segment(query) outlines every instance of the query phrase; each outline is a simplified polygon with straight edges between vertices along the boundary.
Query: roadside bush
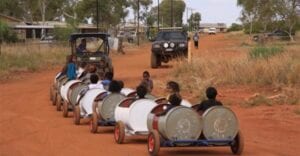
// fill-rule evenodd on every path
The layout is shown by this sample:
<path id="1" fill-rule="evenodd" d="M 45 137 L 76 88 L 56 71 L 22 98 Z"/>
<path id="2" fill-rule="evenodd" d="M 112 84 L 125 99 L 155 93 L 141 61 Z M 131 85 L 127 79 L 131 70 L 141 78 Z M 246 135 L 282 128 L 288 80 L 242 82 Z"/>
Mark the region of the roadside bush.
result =
<path id="1" fill-rule="evenodd" d="M 10 43 L 11 42 L 17 42 L 17 36 L 15 32 L 6 24 L 4 23 L 0 20 L 0 43 L 2 39 L 2 41 Z"/>
<path id="2" fill-rule="evenodd" d="M 249 52 L 250 57 L 255 59 L 258 58 L 262 58 L 266 59 L 278 54 L 282 53 L 284 51 L 283 47 L 275 46 L 270 47 L 262 46 L 258 46 L 251 49 L 250 54 Z"/>
<path id="3" fill-rule="evenodd" d="M 60 27 L 56 27 L 54 28 L 54 32 L 55 38 L 59 41 L 67 42 L 68 41 L 71 34 L 77 31 L 76 30 L 74 27 L 70 26 L 69 26 L 65 28 Z"/>
<path id="4" fill-rule="evenodd" d="M 243 26 L 239 24 L 233 23 L 232 24 L 228 30 L 228 32 L 237 31 L 239 31 L 243 30 Z"/>

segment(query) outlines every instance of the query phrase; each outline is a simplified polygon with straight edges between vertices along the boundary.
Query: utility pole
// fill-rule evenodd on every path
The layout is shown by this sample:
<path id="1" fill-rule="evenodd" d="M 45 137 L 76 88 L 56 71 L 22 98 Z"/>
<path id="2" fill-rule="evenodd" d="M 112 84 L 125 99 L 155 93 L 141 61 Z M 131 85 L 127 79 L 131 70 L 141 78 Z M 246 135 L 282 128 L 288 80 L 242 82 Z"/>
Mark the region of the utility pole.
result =
<path id="1" fill-rule="evenodd" d="M 160 13 L 159 2 L 160 4 L 159 0 L 158 1 L 158 7 L 157 18 L 157 22 L 158 31 L 159 33 L 159 28 L 160 26 L 159 27 L 160 20 L 159 16 L 160 18 Z"/>
<path id="2" fill-rule="evenodd" d="M 96 0 L 96 11 L 97 25 L 97 32 L 99 32 L 99 0 Z"/>
<path id="3" fill-rule="evenodd" d="M 171 27 L 173 27 L 173 21 L 174 23 L 173 16 L 173 0 L 171 0 Z"/>
<path id="4" fill-rule="evenodd" d="M 137 30 L 137 44 L 139 47 L 139 35 L 140 37 L 139 32 L 139 26 L 140 12 L 140 0 L 138 0 L 138 16 L 137 23 L 138 21 Z"/>

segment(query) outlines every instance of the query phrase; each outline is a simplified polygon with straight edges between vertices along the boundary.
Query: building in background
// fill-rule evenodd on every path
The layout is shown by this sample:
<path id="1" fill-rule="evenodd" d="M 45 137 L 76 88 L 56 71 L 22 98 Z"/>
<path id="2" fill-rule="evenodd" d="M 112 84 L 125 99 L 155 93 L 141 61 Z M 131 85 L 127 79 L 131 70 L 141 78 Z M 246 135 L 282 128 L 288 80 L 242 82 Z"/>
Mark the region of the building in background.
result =
<path id="1" fill-rule="evenodd" d="M 210 28 L 216 28 L 216 31 L 219 32 L 223 32 L 221 33 L 227 32 L 227 27 L 225 23 L 200 23 L 199 30 L 201 33 L 208 33 Z"/>

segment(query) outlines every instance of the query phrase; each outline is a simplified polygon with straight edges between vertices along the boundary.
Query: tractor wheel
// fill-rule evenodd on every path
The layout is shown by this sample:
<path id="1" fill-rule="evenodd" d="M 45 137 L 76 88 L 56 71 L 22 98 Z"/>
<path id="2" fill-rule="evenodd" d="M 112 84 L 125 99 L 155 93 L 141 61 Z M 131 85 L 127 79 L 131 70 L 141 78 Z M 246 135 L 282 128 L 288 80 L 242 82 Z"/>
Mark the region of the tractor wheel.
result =
<path id="1" fill-rule="evenodd" d="M 242 134 L 241 131 L 239 131 L 234 140 L 234 142 L 231 146 L 231 150 L 233 154 L 237 155 L 241 155 L 243 151 L 244 147 L 244 139 Z"/>
<path id="2" fill-rule="evenodd" d="M 56 104 L 57 96 L 57 92 L 55 90 L 53 94 L 52 105 L 55 106 Z"/>
<path id="3" fill-rule="evenodd" d="M 123 122 L 119 121 L 118 121 L 115 126 L 114 131 L 114 138 L 116 142 L 116 143 L 121 144 L 124 142 L 125 136 L 125 126 Z"/>
<path id="4" fill-rule="evenodd" d="M 159 134 L 157 130 L 153 130 L 153 132 L 152 130 L 148 136 L 148 152 L 150 156 L 156 156 L 158 153 L 160 149 L 160 138 Z"/>

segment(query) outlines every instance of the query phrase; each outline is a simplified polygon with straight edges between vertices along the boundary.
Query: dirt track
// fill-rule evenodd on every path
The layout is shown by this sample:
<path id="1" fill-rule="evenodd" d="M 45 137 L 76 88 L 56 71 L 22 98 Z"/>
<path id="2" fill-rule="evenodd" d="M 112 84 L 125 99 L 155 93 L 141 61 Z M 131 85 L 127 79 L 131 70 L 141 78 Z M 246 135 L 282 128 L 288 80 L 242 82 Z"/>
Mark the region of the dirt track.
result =
<path id="1" fill-rule="evenodd" d="M 87 125 L 74 126 L 71 118 L 64 119 L 61 112 L 56 112 L 49 99 L 49 87 L 57 70 L 45 71 L 38 73 L 25 74 L 21 80 L 8 82 L 0 84 L 0 156 L 11 156 L 62 155 L 98 155 L 121 156 L 140 156 L 147 155 L 146 144 L 146 139 L 142 137 L 135 137 L 131 139 L 127 139 L 126 143 L 122 145 L 115 144 L 112 133 L 112 128 L 100 128 L 99 134 L 91 134 L 88 129 Z M 300 156 L 300 116 L 293 113 L 293 107 L 285 105 L 275 106 L 270 107 L 266 106 L 262 106 L 251 108 L 242 108 L 235 102 L 231 106 L 238 115 L 245 140 L 244 156 Z M 149 67 L 149 46 L 142 46 L 141 50 L 135 49 L 123 56 L 119 55 L 114 56 L 113 61 L 115 68 L 116 78 L 124 80 L 127 86 L 133 87 L 139 83 L 141 73 L 145 70 L 149 70 L 154 80 L 158 79 L 162 81 L 169 79 L 168 74 L 171 70 L 171 66 L 166 66 L 162 69 L 152 70 Z M 203 155 L 218 156 L 231 155 L 229 147 L 221 148 L 161 148 L 160 155 L 167 156 L 199 156 Z M 201 38 L 199 53 L 213 49 L 221 48 L 226 45 L 222 44 L 223 35 L 213 36 Z M 237 88 L 239 87 L 227 88 L 225 87 L 220 90 L 227 98 L 231 98 L 234 102 L 236 96 L 241 97 L 249 95 L 251 91 Z M 156 94 L 162 91 L 155 90 Z"/>

